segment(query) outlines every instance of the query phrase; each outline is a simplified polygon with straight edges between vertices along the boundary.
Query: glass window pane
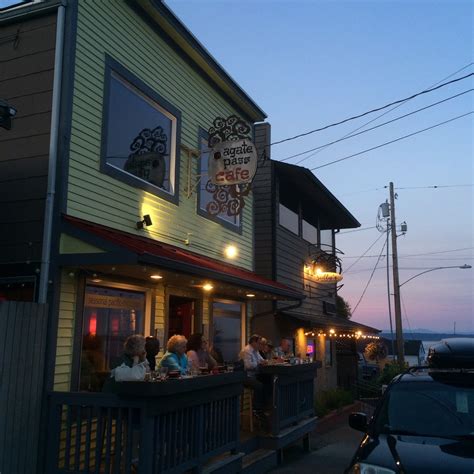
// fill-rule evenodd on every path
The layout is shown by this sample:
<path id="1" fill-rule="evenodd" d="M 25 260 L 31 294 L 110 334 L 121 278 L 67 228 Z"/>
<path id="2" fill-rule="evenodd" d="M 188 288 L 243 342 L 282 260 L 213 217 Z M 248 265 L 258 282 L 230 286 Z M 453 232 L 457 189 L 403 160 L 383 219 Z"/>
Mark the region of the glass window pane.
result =
<path id="1" fill-rule="evenodd" d="M 144 334 L 145 304 L 145 294 L 142 293 L 103 287 L 87 286 L 85 293 L 83 324 L 83 334 L 81 358 L 80 385 L 80 390 L 97 391 L 101 390 L 104 382 L 114 364 L 123 352 L 123 345 L 127 337 L 133 334 Z"/>
<path id="2" fill-rule="evenodd" d="M 111 76 L 108 100 L 109 104 L 106 143 L 106 163 L 158 187 L 172 194 L 174 190 L 176 118 L 138 90 L 114 73 Z"/>
<path id="3" fill-rule="evenodd" d="M 326 252 L 329 253 L 333 252 L 333 232 L 330 228 L 329 230 L 321 230 L 320 233 L 320 240 L 321 249 Z"/>
<path id="4" fill-rule="evenodd" d="M 291 210 L 280 203 L 279 206 L 279 223 L 284 227 L 299 236 L 299 217 L 297 213 Z"/>
<path id="5" fill-rule="evenodd" d="M 218 199 L 221 203 L 223 199 L 228 202 L 231 198 L 227 192 L 228 186 L 216 186 L 211 183 L 208 177 L 208 164 L 209 150 L 207 140 L 201 138 L 200 145 L 200 175 L 201 175 L 198 199 L 199 201 L 199 209 L 207 214 L 211 218 L 229 223 L 238 227 L 240 226 L 240 214 L 235 216 L 228 215 L 227 209 L 224 209 L 219 212 L 214 212 L 216 208 Z"/>
<path id="6" fill-rule="evenodd" d="M 30 3 L 33 1 L 31 0 L 0 0 L 0 11 L 26 4 Z"/>
<path id="7" fill-rule="evenodd" d="M 317 244 L 318 242 L 318 235 L 317 228 L 311 224 L 304 220 L 303 219 L 302 224 L 303 239 L 313 244 Z"/>
<path id="8" fill-rule="evenodd" d="M 213 302 L 213 350 L 217 353 L 219 357 L 222 356 L 222 361 L 237 361 L 241 347 L 241 331 L 242 305 L 238 303 Z"/>

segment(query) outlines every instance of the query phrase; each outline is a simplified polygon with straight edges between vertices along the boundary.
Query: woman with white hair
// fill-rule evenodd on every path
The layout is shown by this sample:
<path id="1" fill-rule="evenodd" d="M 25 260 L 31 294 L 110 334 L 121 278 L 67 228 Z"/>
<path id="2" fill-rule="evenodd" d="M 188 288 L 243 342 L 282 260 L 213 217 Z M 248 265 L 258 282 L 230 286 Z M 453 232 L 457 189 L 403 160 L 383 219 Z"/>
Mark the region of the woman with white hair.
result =
<path id="1" fill-rule="evenodd" d="M 134 381 L 141 381 L 145 379 L 145 375 L 149 369 L 149 365 L 146 356 L 145 344 L 146 340 L 144 336 L 140 335 L 131 335 L 126 340 L 124 344 L 124 352 L 111 371 L 111 375 L 106 382 L 103 389 L 105 391 L 115 391 L 115 382 Z"/>
<path id="2" fill-rule="evenodd" d="M 187 339 L 182 335 L 174 335 L 168 340 L 167 345 L 167 351 L 164 355 L 159 364 L 159 367 L 167 367 L 169 371 L 178 371 L 182 374 L 185 374 L 187 370 L 188 362 L 186 355 Z"/>

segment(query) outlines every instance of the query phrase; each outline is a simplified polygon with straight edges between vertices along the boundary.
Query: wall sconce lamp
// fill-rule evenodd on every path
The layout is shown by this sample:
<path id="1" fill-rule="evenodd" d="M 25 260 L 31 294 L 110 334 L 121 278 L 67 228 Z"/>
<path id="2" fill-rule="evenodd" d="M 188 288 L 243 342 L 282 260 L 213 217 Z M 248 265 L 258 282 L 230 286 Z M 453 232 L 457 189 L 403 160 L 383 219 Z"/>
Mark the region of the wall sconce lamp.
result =
<path id="1" fill-rule="evenodd" d="M 11 130 L 11 119 L 16 115 L 17 111 L 14 107 L 10 105 L 4 100 L 0 98 L 0 127 L 1 127 L 7 130 Z"/>
<path id="2" fill-rule="evenodd" d="M 139 230 L 143 229 L 145 225 L 147 227 L 152 225 L 152 221 L 150 215 L 144 215 L 143 218 L 143 220 L 137 222 L 136 225 L 136 229 Z"/>

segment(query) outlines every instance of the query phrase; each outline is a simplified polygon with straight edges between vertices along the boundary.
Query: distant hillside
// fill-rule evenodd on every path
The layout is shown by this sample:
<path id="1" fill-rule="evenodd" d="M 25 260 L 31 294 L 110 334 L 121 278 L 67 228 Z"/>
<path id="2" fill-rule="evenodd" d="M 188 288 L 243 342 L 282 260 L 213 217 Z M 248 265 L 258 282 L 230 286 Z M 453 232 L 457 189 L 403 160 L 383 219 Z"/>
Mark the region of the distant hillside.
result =
<path id="1" fill-rule="evenodd" d="M 456 337 L 469 337 L 474 338 L 474 334 L 458 334 L 454 335 L 451 333 L 421 332 L 404 332 L 404 339 L 407 340 L 437 341 L 442 339 Z M 390 332 L 385 332 L 385 331 L 379 334 L 382 337 L 390 339 Z M 395 337 L 395 330 L 394 332 L 394 339 Z"/>

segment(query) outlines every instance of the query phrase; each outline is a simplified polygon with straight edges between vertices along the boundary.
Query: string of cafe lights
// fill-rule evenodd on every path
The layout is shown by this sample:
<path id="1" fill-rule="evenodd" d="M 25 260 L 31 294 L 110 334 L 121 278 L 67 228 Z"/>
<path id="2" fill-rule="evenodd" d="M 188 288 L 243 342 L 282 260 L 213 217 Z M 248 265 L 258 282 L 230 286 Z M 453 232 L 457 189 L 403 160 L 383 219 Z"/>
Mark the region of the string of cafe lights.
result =
<path id="1" fill-rule="evenodd" d="M 380 337 L 375 335 L 367 334 L 362 333 L 362 331 L 350 332 L 346 331 L 338 332 L 334 329 L 329 329 L 329 331 L 319 330 L 313 330 L 305 332 L 305 336 L 310 336 L 315 337 L 316 335 L 319 337 L 341 338 L 356 339 L 380 339 Z"/>

